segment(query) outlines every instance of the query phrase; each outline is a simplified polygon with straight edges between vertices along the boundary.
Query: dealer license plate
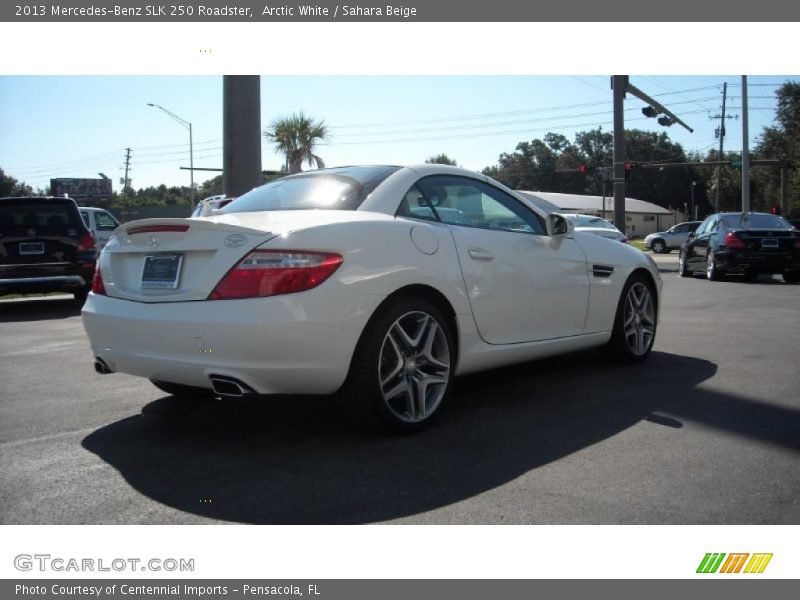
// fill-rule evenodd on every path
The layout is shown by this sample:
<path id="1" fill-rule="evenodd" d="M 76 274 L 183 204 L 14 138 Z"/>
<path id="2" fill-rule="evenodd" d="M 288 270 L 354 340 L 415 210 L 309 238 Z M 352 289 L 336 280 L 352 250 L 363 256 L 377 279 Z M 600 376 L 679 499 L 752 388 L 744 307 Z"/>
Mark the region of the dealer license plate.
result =
<path id="1" fill-rule="evenodd" d="M 141 281 L 141 287 L 145 289 L 149 288 L 174 289 L 178 286 L 183 255 L 156 255 L 154 256 L 146 256 L 145 258 Z"/>

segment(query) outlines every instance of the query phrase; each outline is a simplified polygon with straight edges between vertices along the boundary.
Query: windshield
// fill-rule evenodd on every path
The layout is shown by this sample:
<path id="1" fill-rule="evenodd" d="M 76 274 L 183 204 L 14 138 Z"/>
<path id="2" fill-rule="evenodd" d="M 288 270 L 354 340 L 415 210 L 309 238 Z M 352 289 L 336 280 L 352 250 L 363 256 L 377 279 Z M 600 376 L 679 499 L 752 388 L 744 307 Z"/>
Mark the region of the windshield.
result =
<path id="1" fill-rule="evenodd" d="M 741 228 L 754 229 L 792 229 L 791 225 L 783 218 L 776 215 L 757 213 L 746 213 L 742 214 L 725 215 L 723 218 L 727 229 L 737 229 Z"/>
<path id="2" fill-rule="evenodd" d="M 586 227 L 616 230 L 616 228 L 608 221 L 599 217 L 596 217 L 588 215 L 569 215 L 567 217 L 569 221 L 573 223 L 575 227 Z"/>
<path id="3" fill-rule="evenodd" d="M 345 167 L 321 170 L 282 178 L 248 192 L 221 209 L 223 213 L 250 212 L 280 210 L 324 209 L 335 210 L 356 210 L 373 190 L 399 167 L 377 166 L 373 167 Z"/>

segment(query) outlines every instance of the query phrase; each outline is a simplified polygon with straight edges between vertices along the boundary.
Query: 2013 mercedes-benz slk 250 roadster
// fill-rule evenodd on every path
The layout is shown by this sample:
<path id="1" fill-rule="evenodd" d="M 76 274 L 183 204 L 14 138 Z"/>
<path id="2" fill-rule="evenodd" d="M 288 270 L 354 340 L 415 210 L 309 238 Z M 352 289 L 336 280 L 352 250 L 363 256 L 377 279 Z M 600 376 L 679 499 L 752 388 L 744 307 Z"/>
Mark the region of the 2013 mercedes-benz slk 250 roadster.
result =
<path id="1" fill-rule="evenodd" d="M 166 393 L 183 396 L 232 396 L 278 394 L 337 394 L 347 414 L 362 423 L 405 431 L 420 430 L 438 416 L 456 375 L 593 347 L 620 361 L 634 363 L 646 359 L 654 344 L 662 283 L 655 264 L 647 255 L 625 244 L 576 231 L 561 214 L 545 214 L 510 189 L 481 174 L 450 166 L 423 165 L 411 167 L 377 166 L 338 167 L 287 176 L 250 191 L 210 216 L 186 219 L 147 219 L 121 225 L 100 255 L 91 293 L 81 313 L 99 373 L 121 372 L 146 377 Z"/>

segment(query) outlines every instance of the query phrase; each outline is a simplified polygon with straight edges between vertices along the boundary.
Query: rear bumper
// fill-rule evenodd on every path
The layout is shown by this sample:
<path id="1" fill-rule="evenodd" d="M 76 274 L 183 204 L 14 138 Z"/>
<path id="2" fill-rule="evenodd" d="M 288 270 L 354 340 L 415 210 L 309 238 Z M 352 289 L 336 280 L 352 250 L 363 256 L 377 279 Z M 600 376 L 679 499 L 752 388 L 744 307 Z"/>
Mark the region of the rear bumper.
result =
<path id="1" fill-rule="evenodd" d="M 88 287 L 88 280 L 78 275 L 65 275 L 63 276 L 29 277 L 23 278 L 12 278 L 0 279 L 0 294 L 25 294 L 59 292 L 74 292 L 79 291 Z"/>
<path id="2" fill-rule="evenodd" d="M 382 299 L 378 296 L 348 294 L 347 298 L 302 293 L 276 297 L 241 300 L 160 303 L 143 303 L 90 294 L 82 312 L 83 322 L 95 357 L 101 358 L 111 370 L 163 381 L 211 389 L 209 377 L 213 375 L 236 378 L 260 394 L 323 394 L 335 392 L 345 381 L 355 346 L 369 318 Z"/>
<path id="3" fill-rule="evenodd" d="M 744 253 L 722 252 L 715 254 L 719 267 L 727 272 L 751 272 L 775 274 L 780 274 L 788 270 L 800 270 L 800 257 L 790 253 Z"/>

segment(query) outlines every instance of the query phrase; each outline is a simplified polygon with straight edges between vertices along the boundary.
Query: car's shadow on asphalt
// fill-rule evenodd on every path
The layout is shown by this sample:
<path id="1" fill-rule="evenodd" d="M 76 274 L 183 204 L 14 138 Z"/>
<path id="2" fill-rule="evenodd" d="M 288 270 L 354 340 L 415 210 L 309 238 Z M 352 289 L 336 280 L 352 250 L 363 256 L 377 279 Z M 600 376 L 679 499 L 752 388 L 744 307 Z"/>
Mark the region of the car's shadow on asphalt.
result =
<path id="1" fill-rule="evenodd" d="M 643 420 L 663 426 L 681 429 L 684 418 L 776 444 L 799 448 L 800 413 L 703 390 L 697 386 L 715 374 L 717 365 L 703 360 L 656 352 L 646 363 L 632 367 L 611 366 L 600 360 L 595 352 L 584 352 L 460 378 L 443 418 L 431 429 L 413 436 L 372 435 L 349 430 L 330 398 L 300 397 L 246 401 L 210 401 L 190 407 L 169 396 L 148 404 L 141 413 L 98 429 L 83 440 L 83 446 L 117 469 L 135 490 L 170 507 L 215 519 L 256 524 L 333 524 L 366 523 L 404 517 L 443 507 L 504 484 L 528 472 L 607 439 Z"/>
<path id="2" fill-rule="evenodd" d="M 80 316 L 82 306 L 71 296 L 56 296 L 52 297 L 42 297 L 22 298 L 0 302 L 0 322 L 22 322 L 54 320 Z"/>

